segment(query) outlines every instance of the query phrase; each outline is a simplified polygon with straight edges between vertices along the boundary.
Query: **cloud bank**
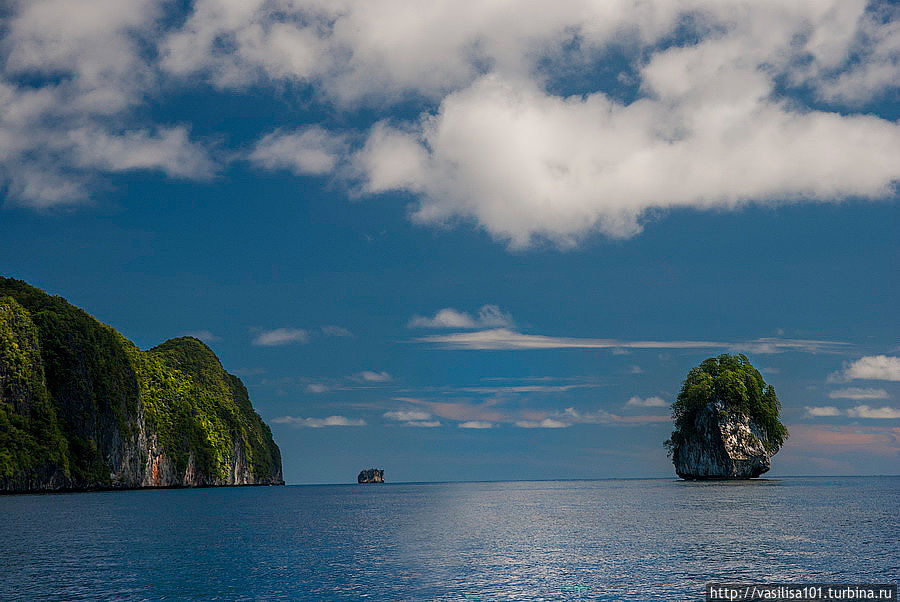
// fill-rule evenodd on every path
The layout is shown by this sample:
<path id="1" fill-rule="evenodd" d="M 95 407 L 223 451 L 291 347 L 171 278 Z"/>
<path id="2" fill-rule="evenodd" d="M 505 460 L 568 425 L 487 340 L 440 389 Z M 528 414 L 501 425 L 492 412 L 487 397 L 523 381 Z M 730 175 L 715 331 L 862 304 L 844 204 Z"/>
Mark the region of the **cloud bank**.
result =
<path id="1" fill-rule="evenodd" d="M 231 157 L 243 158 L 263 170 L 285 170 L 302 177 L 333 174 L 354 182 L 361 195 L 401 192 L 412 196 L 411 218 L 421 224 L 471 223 L 516 249 L 544 240 L 568 248 L 596 231 L 617 239 L 636 235 L 649 216 L 668 209 L 734 209 L 747 204 L 816 203 L 856 199 L 896 199 L 900 167 L 900 125 L 876 115 L 879 100 L 892 98 L 900 78 L 900 8 L 887 1 L 829 0 L 784 3 L 767 0 L 569 0 L 511 5 L 503 0 L 472 2 L 392 0 L 196 0 L 181 7 L 161 0 L 35 0 L 10 4 L 0 37 L 0 172 L 7 203 L 45 209 L 89 201 L 105 175 L 146 169 L 174 178 L 210 178 L 225 169 Z M 224 95 L 249 90 L 293 99 L 291 90 L 310 90 L 302 102 L 336 117 L 329 129 L 314 123 L 269 125 L 247 149 L 224 149 L 192 135 L 190 123 L 156 120 L 148 108 L 163 102 L 172 91 L 210 92 L 206 85 Z M 418 118 L 395 112 L 411 99 L 426 108 Z"/>

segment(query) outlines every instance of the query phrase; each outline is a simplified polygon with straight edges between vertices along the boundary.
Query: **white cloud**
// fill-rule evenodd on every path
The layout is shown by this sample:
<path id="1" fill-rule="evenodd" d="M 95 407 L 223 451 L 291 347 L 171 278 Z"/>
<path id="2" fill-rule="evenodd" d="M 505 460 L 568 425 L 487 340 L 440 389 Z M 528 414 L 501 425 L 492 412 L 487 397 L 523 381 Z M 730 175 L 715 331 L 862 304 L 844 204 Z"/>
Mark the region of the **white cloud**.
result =
<path id="1" fill-rule="evenodd" d="M 832 417 L 841 415 L 841 411 L 837 408 L 833 406 L 815 407 L 806 406 L 805 408 L 807 416 L 814 417 Z"/>
<path id="2" fill-rule="evenodd" d="M 449 349 L 484 350 L 495 350 L 562 349 L 566 348 L 581 349 L 671 349 L 718 349 L 740 351 L 752 350 L 757 354 L 776 353 L 791 351 L 815 353 L 832 352 L 846 345 L 840 342 L 767 338 L 741 343 L 702 341 L 625 341 L 614 339 L 563 337 L 524 334 L 505 328 L 494 329 L 426 336 L 414 339 L 419 342 L 436 344 Z"/>
<path id="3" fill-rule="evenodd" d="M 346 142 L 344 136 L 332 133 L 317 126 L 310 126 L 290 132 L 276 131 L 265 136 L 257 142 L 254 149 L 248 156 L 249 160 L 259 166 L 269 170 L 286 169 L 297 175 L 322 175 L 331 173 L 345 154 Z"/>
<path id="4" fill-rule="evenodd" d="M 571 407 L 540 420 L 521 420 L 514 423 L 521 428 L 566 428 L 575 424 L 644 424 L 671 421 L 670 417 L 661 415 L 635 416 L 621 416 L 599 409 L 592 412 L 580 412 Z"/>
<path id="5" fill-rule="evenodd" d="M 860 405 L 848 410 L 847 414 L 852 417 L 871 419 L 895 419 L 900 418 L 900 408 L 883 407 L 879 408 L 873 408 L 867 405 Z"/>
<path id="6" fill-rule="evenodd" d="M 571 384 L 569 385 L 513 385 L 489 387 L 462 387 L 458 389 L 459 391 L 477 393 L 489 393 L 493 394 L 516 393 L 545 393 L 566 392 L 577 389 L 598 387 L 598 384 Z"/>
<path id="7" fill-rule="evenodd" d="M 394 411 L 384 412 L 383 417 L 391 420 L 404 422 L 413 421 L 425 421 L 429 420 L 433 417 L 430 413 L 419 410 L 398 410 Z"/>
<path id="8" fill-rule="evenodd" d="M 190 331 L 183 333 L 183 336 L 188 336 L 196 338 L 206 343 L 215 342 L 221 340 L 221 337 L 216 335 L 208 330 L 198 330 L 194 331 Z"/>
<path id="9" fill-rule="evenodd" d="M 625 406 L 636 407 L 668 407 L 669 405 L 666 401 L 659 397 L 655 396 L 644 398 L 633 396 L 626 402 Z"/>
<path id="10" fill-rule="evenodd" d="M 444 98 L 437 114 L 427 117 L 411 132 L 376 130 L 358 159 L 368 178 L 367 192 L 405 191 L 418 195 L 419 203 L 412 216 L 418 223 L 439 224 L 454 218 L 469 218 L 495 237 L 518 249 L 545 238 L 566 248 L 595 230 L 620 239 L 640 233 L 642 216 L 649 210 L 688 207 L 700 209 L 733 208 L 748 202 L 832 201 L 853 196 L 884 198 L 892 195 L 892 182 L 900 177 L 900 168 L 891 158 L 900 154 L 900 125 L 876 117 L 793 110 L 786 104 L 770 100 L 774 85 L 761 71 L 737 67 L 744 59 L 743 48 L 724 48 L 712 43 L 660 54 L 643 69 L 648 97 L 625 106 L 601 93 L 565 98 L 549 95 L 534 82 L 491 74 Z"/>
<path id="11" fill-rule="evenodd" d="M 888 395 L 887 391 L 883 389 L 867 388 L 856 388 L 850 387 L 829 392 L 827 397 L 834 399 L 850 399 L 854 400 L 873 399 L 888 399 Z"/>
<path id="12" fill-rule="evenodd" d="M 829 376 L 829 382 L 842 382 L 850 380 L 875 380 L 900 381 L 900 357 L 878 355 L 876 356 L 865 356 L 851 363 L 842 370 Z"/>
<path id="13" fill-rule="evenodd" d="M 315 383 L 311 383 L 306 385 L 306 390 L 308 393 L 319 394 L 327 392 L 329 389 L 329 387 L 323 384 Z"/>
<path id="14" fill-rule="evenodd" d="M 510 314 L 502 311 L 497 305 L 485 305 L 480 308 L 477 318 L 467 313 L 451 308 L 445 308 L 438 311 L 433 317 L 413 316 L 408 323 L 408 328 L 453 328 L 468 329 L 502 327 L 514 327 L 514 322 Z"/>
<path id="15" fill-rule="evenodd" d="M 465 421 L 458 424 L 458 428 L 469 429 L 489 429 L 494 427 L 493 423 L 485 421 L 473 420 Z"/>
<path id="16" fill-rule="evenodd" d="M 433 419 L 433 417 L 430 413 L 419 410 L 412 409 L 410 410 L 401 410 L 384 412 L 383 417 L 390 420 L 402 423 L 402 426 L 424 428 L 433 428 L 442 426 L 441 422 Z"/>
<path id="17" fill-rule="evenodd" d="M 278 328 L 273 330 L 263 331 L 256 336 L 253 341 L 253 345 L 262 346 L 277 346 L 295 343 L 304 343 L 308 342 L 308 334 L 304 329 L 286 328 Z"/>
<path id="18" fill-rule="evenodd" d="M 334 426 L 346 427 L 351 426 L 366 426 L 366 422 L 362 419 L 352 419 L 338 415 L 334 415 L 323 418 L 305 418 L 297 416 L 285 416 L 274 418 L 270 422 L 278 424 L 288 424 L 294 426 L 301 427 L 318 428 Z"/>
<path id="19" fill-rule="evenodd" d="M 402 423 L 402 426 L 425 428 L 433 428 L 442 426 L 441 422 L 433 419 L 433 416 L 429 413 L 424 411 L 412 409 L 413 410 L 401 410 L 384 412 L 383 417 L 390 420 Z"/>
<path id="20" fill-rule="evenodd" d="M 564 422 L 551 418 L 547 418 L 539 421 L 519 421 L 515 422 L 515 425 L 521 428 L 553 428 L 551 429 L 560 428 L 566 428 L 572 425 L 570 423 Z"/>
<path id="21" fill-rule="evenodd" d="M 35 0 L 12 3 L 4 15 L 0 85 L 0 177 L 10 202 L 44 208 L 87 201 L 106 172 L 155 169 L 171 177 L 207 178 L 217 170 L 208 146 L 191 139 L 188 125 L 153 123 L 150 110 L 167 92 L 207 81 L 224 90 L 255 85 L 267 92 L 310 86 L 313 102 L 333 113 L 364 105 L 381 113 L 412 98 L 430 103 L 428 114 L 411 122 L 382 121 L 369 129 L 363 150 L 348 158 L 348 133 L 311 126 L 265 134 L 248 155 L 259 166 L 305 174 L 328 174 L 350 160 L 365 192 L 405 191 L 415 196 L 411 215 L 417 222 L 444 225 L 462 217 L 517 248 L 545 239 L 566 247 L 597 231 L 619 238 L 638 233 L 647 214 L 671 208 L 732 209 L 748 203 L 831 202 L 847 198 L 891 198 L 899 175 L 900 123 L 846 111 L 897 90 L 898 10 L 892 3 L 855 0 L 784 2 L 697 0 L 572 0 L 511 4 L 505 0 L 415 2 L 411 0 L 195 0 L 183 20 L 165 0 Z M 610 54 L 624 55 L 623 79 L 635 82 L 637 99 L 625 102 L 602 82 L 566 97 L 557 93 L 559 80 L 604 66 Z M 812 109 L 796 99 L 798 89 L 839 105 L 833 113 Z"/>
<path id="22" fill-rule="evenodd" d="M 897 57 L 900 53 L 900 7 L 887 5 L 880 7 L 861 18 L 855 40 L 851 43 L 851 50 L 861 55 L 859 60 L 848 70 L 836 73 L 827 73 L 821 79 L 818 90 L 820 97 L 833 102 L 846 102 L 850 104 L 861 104 L 869 99 L 895 87 L 900 78 L 900 62 Z"/>
<path id="23" fill-rule="evenodd" d="M 171 127 L 153 133 L 143 130 L 129 131 L 117 136 L 95 128 L 79 128 L 68 131 L 65 138 L 56 143 L 66 154 L 71 156 L 76 166 L 86 168 L 92 167 L 112 172 L 148 169 L 159 170 L 172 177 L 202 178 L 211 176 L 215 169 L 205 150 L 190 143 L 187 129 L 183 127 Z"/>
<path id="24" fill-rule="evenodd" d="M 0 77 L 0 185 L 6 183 L 8 202 L 41 209 L 87 202 L 99 181 L 98 173 L 154 169 L 172 177 L 209 178 L 217 169 L 206 148 L 190 139 L 187 126 L 156 124 L 143 128 L 131 113 L 159 88 L 158 73 L 147 57 L 165 3 L 155 0 L 36 0 L 14 3 L 7 9 L 0 47 L 5 59 Z"/>
<path id="25" fill-rule="evenodd" d="M 387 382 L 392 380 L 392 376 L 388 373 L 384 371 L 377 371 L 365 370 L 354 375 L 355 379 L 371 382 Z"/>
<path id="26" fill-rule="evenodd" d="M 322 326 L 321 329 L 322 333 L 328 336 L 341 337 L 352 337 L 353 333 L 349 330 L 345 328 L 338 326 L 330 325 Z"/>

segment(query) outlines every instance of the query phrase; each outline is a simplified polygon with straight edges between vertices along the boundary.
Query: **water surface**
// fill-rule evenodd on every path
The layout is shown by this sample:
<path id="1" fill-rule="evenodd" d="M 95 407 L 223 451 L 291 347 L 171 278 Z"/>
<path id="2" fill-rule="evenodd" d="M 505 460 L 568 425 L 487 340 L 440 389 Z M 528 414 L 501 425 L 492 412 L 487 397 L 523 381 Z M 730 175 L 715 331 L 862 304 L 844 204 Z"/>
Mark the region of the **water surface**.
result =
<path id="1" fill-rule="evenodd" d="M 407 599 L 700 600 L 708 581 L 895 582 L 900 574 L 898 500 L 900 477 L 794 478 L 733 482 L 697 483 L 668 480 L 628 480 L 351 485 L 162 490 L 7 496 L 0 498 L 0 598 L 206 598 Z"/>

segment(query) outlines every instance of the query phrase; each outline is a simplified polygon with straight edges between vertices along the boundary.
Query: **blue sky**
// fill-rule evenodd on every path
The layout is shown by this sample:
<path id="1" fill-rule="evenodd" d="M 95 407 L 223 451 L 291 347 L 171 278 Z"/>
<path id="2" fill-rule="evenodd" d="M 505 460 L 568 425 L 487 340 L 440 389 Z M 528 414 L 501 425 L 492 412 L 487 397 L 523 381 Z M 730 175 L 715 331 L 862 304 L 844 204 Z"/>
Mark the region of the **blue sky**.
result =
<path id="1" fill-rule="evenodd" d="M 897 203 L 900 162 L 896 8 L 888 4 L 840 1 L 787 6 L 754 2 L 554 2 L 512 10 L 503 2 L 458 3 L 360 2 L 42 2 L 12 4 L 4 17 L 0 87 L 0 271 L 70 299 L 145 348 L 184 333 L 204 338 L 230 371 L 241 376 L 283 451 L 287 482 L 346 482 L 365 466 L 384 467 L 392 481 L 670 476 L 674 472 L 661 444 L 670 431 L 668 408 L 687 370 L 709 355 L 742 350 L 777 389 L 792 437 L 775 459 L 772 474 L 895 474 L 900 472 Z"/>

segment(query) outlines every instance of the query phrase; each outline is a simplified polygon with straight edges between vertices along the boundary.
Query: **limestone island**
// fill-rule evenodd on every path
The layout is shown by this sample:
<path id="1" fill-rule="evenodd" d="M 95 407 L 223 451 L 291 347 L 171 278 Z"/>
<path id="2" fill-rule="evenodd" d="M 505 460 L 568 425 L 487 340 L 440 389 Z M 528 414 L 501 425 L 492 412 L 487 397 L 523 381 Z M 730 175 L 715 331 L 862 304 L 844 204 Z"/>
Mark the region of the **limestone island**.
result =
<path id="1" fill-rule="evenodd" d="M 384 470 L 375 469 L 374 467 L 366 470 L 362 470 L 359 474 L 357 479 L 359 484 L 370 483 L 384 483 Z"/>
<path id="2" fill-rule="evenodd" d="M 241 379 L 226 372 L 213 351 L 197 338 L 180 336 L 144 352 L 116 331 L 58 296 L 52 296 L 21 281 L 0 277 L 0 492 L 21 492 L 241 485 L 283 485 L 281 455 L 269 428 L 255 412 Z"/>
<path id="3" fill-rule="evenodd" d="M 750 363 L 745 355 L 725 355 L 709 358 L 690 371 L 672 408 L 675 429 L 670 439 L 665 442 L 679 478 L 690 480 L 720 480 L 756 478 L 770 469 L 772 456 L 780 449 L 788 435 L 787 428 L 779 421 L 780 403 L 772 386 L 766 384 L 761 375 Z"/>

